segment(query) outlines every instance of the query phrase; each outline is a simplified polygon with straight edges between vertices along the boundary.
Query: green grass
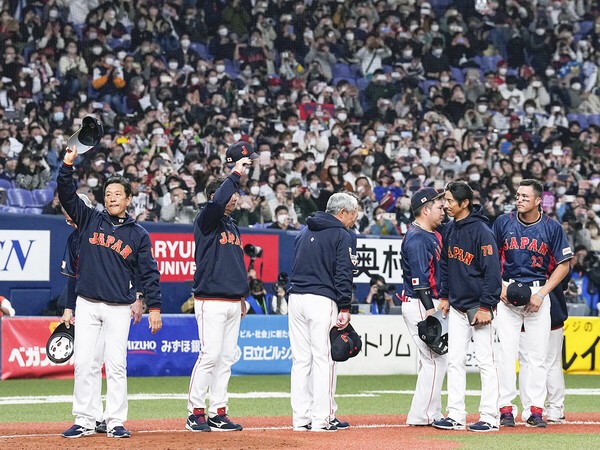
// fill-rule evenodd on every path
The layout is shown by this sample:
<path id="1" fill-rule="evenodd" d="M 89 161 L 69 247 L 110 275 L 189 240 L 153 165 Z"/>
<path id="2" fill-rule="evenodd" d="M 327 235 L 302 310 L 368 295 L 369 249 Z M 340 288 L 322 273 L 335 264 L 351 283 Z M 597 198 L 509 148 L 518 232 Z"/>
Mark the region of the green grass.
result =
<path id="1" fill-rule="evenodd" d="M 600 434 L 580 434 L 558 433 L 547 434 L 543 433 L 519 434 L 508 434 L 502 431 L 502 434 L 493 433 L 487 434 L 451 435 L 453 434 L 444 433 L 439 436 L 427 437 L 433 440 L 443 439 L 462 443 L 461 449 L 472 450 L 476 449 L 495 450 L 505 450 L 508 448 L 518 450 L 523 449 L 523 450 L 552 448 L 553 450 L 562 449 L 578 450 L 600 448 Z M 436 448 L 436 445 L 432 443 L 432 448 Z"/>
<path id="2" fill-rule="evenodd" d="M 341 397 L 337 399 L 340 412 L 345 415 L 352 414 L 407 414 L 412 395 L 382 394 L 374 397 Z M 0 410 L 0 423 L 10 422 L 45 421 L 72 421 L 71 403 L 54 403 L 31 405 L 1 405 Z M 416 376 L 339 376 L 337 387 L 337 394 L 355 394 L 369 391 L 394 390 L 413 390 L 416 380 Z M 30 380 L 8 380 L 0 382 L 0 397 L 21 396 L 72 395 L 73 380 Z M 247 399 L 234 399 L 230 399 L 230 408 L 235 417 L 252 416 L 291 416 L 289 398 Z M 184 417 L 186 413 L 186 400 L 129 400 L 129 419 L 160 418 L 177 418 Z M 240 376 L 231 378 L 229 391 L 233 393 L 258 392 L 289 392 L 290 386 L 289 376 Z M 128 388 L 129 394 L 144 393 L 169 393 L 184 394 L 188 392 L 189 377 L 162 377 L 160 378 L 129 378 Z M 571 412 L 599 411 L 600 396 L 574 396 L 567 396 L 566 409 Z M 567 388 L 599 388 L 599 377 L 586 375 L 566 375 Z M 474 413 L 478 410 L 479 397 L 466 396 L 467 411 Z M 467 389 L 480 389 L 478 374 L 469 374 L 467 378 Z M 447 402 L 444 396 L 443 405 Z"/>

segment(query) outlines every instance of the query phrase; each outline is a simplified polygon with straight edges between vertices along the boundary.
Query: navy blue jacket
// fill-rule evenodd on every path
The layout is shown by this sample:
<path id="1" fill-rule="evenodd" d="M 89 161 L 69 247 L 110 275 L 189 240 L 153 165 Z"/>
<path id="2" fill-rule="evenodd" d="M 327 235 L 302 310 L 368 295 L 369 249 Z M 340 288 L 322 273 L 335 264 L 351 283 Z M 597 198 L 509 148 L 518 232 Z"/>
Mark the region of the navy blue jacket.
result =
<path id="1" fill-rule="evenodd" d="M 145 301 L 149 308 L 161 308 L 160 276 L 156 261 L 152 255 L 152 245 L 147 231 L 129 216 L 120 225 L 114 225 L 108 212 L 88 208 L 76 194 L 76 189 L 72 179 L 73 170 L 71 166 L 64 164 L 60 167 L 57 180 L 59 197 L 61 204 L 77 226 L 81 237 L 80 255 L 78 263 L 76 293 L 81 296 L 108 303 L 131 304 L 136 300 L 136 273 L 139 273 L 139 282 L 145 294 Z"/>
<path id="2" fill-rule="evenodd" d="M 241 300 L 246 297 L 249 292 L 249 287 L 246 268 L 244 262 L 243 249 L 239 230 L 232 218 L 224 214 L 226 206 L 234 193 L 239 191 L 240 174 L 233 172 L 225 180 L 215 193 L 213 198 L 196 216 L 193 227 L 196 246 L 195 253 L 196 271 L 194 275 L 193 293 L 196 298 L 205 299 Z"/>
<path id="3" fill-rule="evenodd" d="M 350 308 L 352 292 L 354 257 L 356 253 L 356 238 L 355 234 L 347 230 L 341 222 L 331 214 L 317 211 L 316 215 L 307 219 L 307 226 L 298 235 L 295 240 L 295 254 L 292 272 L 290 293 L 304 294 L 308 293 L 327 297 L 336 302 L 340 310 Z"/>
<path id="4" fill-rule="evenodd" d="M 67 287 L 66 303 L 65 307 L 74 310 L 76 303 L 76 292 L 77 274 L 80 246 L 80 235 L 78 229 L 76 229 L 69 235 L 61 266 L 61 274 L 68 276 Z"/>
<path id="5" fill-rule="evenodd" d="M 475 207 L 468 217 L 462 220 L 448 223 L 443 240 L 441 266 L 441 281 L 440 298 L 447 298 L 451 306 L 463 312 L 477 305 L 487 309 L 494 309 L 499 301 L 502 280 L 499 256 L 494 236 L 487 224 L 488 219 L 482 215 L 480 207 Z"/>
<path id="6" fill-rule="evenodd" d="M 571 278 L 572 270 L 571 268 L 569 272 L 565 277 L 549 294 L 549 296 L 551 303 L 551 330 L 561 328 L 568 317 L 568 310 L 564 293 L 567 289 Z"/>

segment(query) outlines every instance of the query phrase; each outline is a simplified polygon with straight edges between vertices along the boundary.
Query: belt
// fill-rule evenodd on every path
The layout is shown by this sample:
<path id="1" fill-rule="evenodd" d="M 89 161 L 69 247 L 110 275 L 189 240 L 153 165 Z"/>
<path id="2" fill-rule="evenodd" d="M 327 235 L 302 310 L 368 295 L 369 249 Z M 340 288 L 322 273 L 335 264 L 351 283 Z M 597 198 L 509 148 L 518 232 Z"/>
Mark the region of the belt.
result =
<path id="1" fill-rule="evenodd" d="M 545 285 L 547 280 L 538 280 L 527 282 L 511 279 L 507 279 L 509 280 L 503 280 L 508 283 L 519 282 L 530 287 L 541 287 Z"/>

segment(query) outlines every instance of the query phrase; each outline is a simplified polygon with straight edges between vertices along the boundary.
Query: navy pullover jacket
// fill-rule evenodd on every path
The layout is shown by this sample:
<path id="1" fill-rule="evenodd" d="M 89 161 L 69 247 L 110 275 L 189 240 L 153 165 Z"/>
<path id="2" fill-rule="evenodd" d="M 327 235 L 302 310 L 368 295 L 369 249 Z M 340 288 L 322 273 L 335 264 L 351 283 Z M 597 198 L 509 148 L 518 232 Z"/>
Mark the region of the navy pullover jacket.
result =
<path id="1" fill-rule="evenodd" d="M 109 303 L 132 304 L 136 299 L 136 273 L 139 273 L 139 282 L 145 294 L 145 301 L 150 309 L 161 309 L 160 275 L 156 261 L 152 255 L 152 245 L 147 231 L 128 215 L 122 224 L 114 225 L 108 212 L 88 208 L 76 194 L 76 189 L 72 179 L 73 170 L 72 166 L 64 164 L 60 167 L 57 180 L 59 197 L 61 204 L 77 226 L 81 239 L 81 243 L 77 271 L 76 293 L 84 297 Z"/>
<path id="2" fill-rule="evenodd" d="M 196 246 L 195 253 L 196 271 L 194 277 L 193 293 L 196 298 L 203 299 L 209 299 L 240 300 L 248 295 L 249 287 L 246 268 L 244 263 L 243 248 L 238 227 L 230 217 L 224 214 L 226 206 L 234 193 L 238 192 L 239 188 L 240 175 L 233 171 L 217 190 L 212 200 L 208 202 L 195 218 L 193 227 Z"/>
<path id="3" fill-rule="evenodd" d="M 499 256 L 494 236 L 487 224 L 488 220 L 482 213 L 480 207 L 475 207 L 469 216 L 462 220 L 449 222 L 444 235 L 442 249 L 440 298 L 447 298 L 451 306 L 460 311 L 465 312 L 476 305 L 489 310 L 494 309 L 499 301 L 502 280 Z"/>
<path id="4" fill-rule="evenodd" d="M 356 237 L 354 233 L 348 231 L 337 218 L 327 212 L 317 212 L 316 215 L 307 219 L 307 226 L 298 235 L 295 240 L 295 254 L 292 272 L 290 293 L 322 295 L 336 302 L 340 310 L 346 310 L 350 308 L 352 294 L 353 272 L 353 260 L 356 253 Z"/>

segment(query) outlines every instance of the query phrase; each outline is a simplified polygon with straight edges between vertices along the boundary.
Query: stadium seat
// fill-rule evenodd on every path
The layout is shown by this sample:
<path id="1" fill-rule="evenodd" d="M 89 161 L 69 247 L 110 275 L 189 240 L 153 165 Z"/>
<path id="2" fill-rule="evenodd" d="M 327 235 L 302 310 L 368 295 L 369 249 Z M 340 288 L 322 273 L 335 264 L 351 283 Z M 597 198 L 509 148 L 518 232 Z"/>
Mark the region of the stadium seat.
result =
<path id="1" fill-rule="evenodd" d="M 440 82 L 437 80 L 424 80 L 419 83 L 419 86 L 423 94 L 428 94 L 430 87 L 436 85 Z"/>
<path id="2" fill-rule="evenodd" d="M 333 86 L 337 86 L 337 84 L 341 81 L 348 81 L 348 83 L 354 86 L 358 85 L 357 84 L 356 79 L 352 77 L 337 77 L 333 79 Z"/>
<path id="3" fill-rule="evenodd" d="M 480 59 L 480 65 L 484 73 L 490 71 L 496 71 L 497 63 L 503 58 L 499 55 L 496 55 L 492 56 L 482 56 Z"/>
<path id="4" fill-rule="evenodd" d="M 593 21 L 582 21 L 578 22 L 579 27 L 579 31 L 576 33 L 584 36 L 586 35 L 592 30 L 593 26 Z"/>
<path id="5" fill-rule="evenodd" d="M 22 208 L 36 205 L 35 204 L 33 198 L 32 192 L 26 189 L 17 188 L 13 188 L 7 191 L 7 202 L 9 206 L 20 207 Z"/>
<path id="6" fill-rule="evenodd" d="M 12 182 L 8 180 L 1 178 L 0 179 L 0 188 L 2 188 L 8 191 L 9 190 L 13 188 Z"/>
<path id="7" fill-rule="evenodd" d="M 452 77 L 455 81 L 462 84 L 463 82 L 464 84 L 464 75 L 461 69 L 456 67 L 451 67 L 451 71 Z"/>
<path id="8" fill-rule="evenodd" d="M 589 126 L 590 125 L 594 124 L 592 125 L 600 126 L 600 115 L 598 114 L 592 114 L 587 116 Z"/>
<path id="9" fill-rule="evenodd" d="M 354 78 L 350 65 L 342 63 L 337 63 L 333 65 L 332 72 L 333 78 Z"/>
<path id="10" fill-rule="evenodd" d="M 55 190 L 57 186 L 57 181 L 55 180 L 50 180 L 47 185 L 46 189 L 50 189 Z"/>
<path id="11" fill-rule="evenodd" d="M 588 122 L 588 118 L 587 116 L 583 114 L 570 113 L 566 115 L 569 122 L 573 121 L 577 121 L 582 129 L 587 129 L 589 126 Z"/>
<path id="12" fill-rule="evenodd" d="M 18 207 L 10 206 L 1 206 L 0 204 L 0 213 L 15 214 L 22 214 L 24 213 L 24 209 Z"/>
<path id="13" fill-rule="evenodd" d="M 212 61 L 214 57 L 210 54 L 206 45 L 201 43 L 195 42 L 191 42 L 190 45 L 190 49 L 196 53 L 201 59 Z"/>
<path id="14" fill-rule="evenodd" d="M 364 91 L 367 87 L 369 85 L 370 81 L 368 78 L 357 78 L 356 80 L 356 84 L 359 90 L 360 91 Z"/>
<path id="15" fill-rule="evenodd" d="M 34 207 L 26 207 L 23 212 L 26 214 L 41 215 L 42 213 L 42 208 Z"/>
<path id="16" fill-rule="evenodd" d="M 36 189 L 32 191 L 34 204 L 33 206 L 41 208 L 52 201 L 54 197 L 54 189 Z"/>

